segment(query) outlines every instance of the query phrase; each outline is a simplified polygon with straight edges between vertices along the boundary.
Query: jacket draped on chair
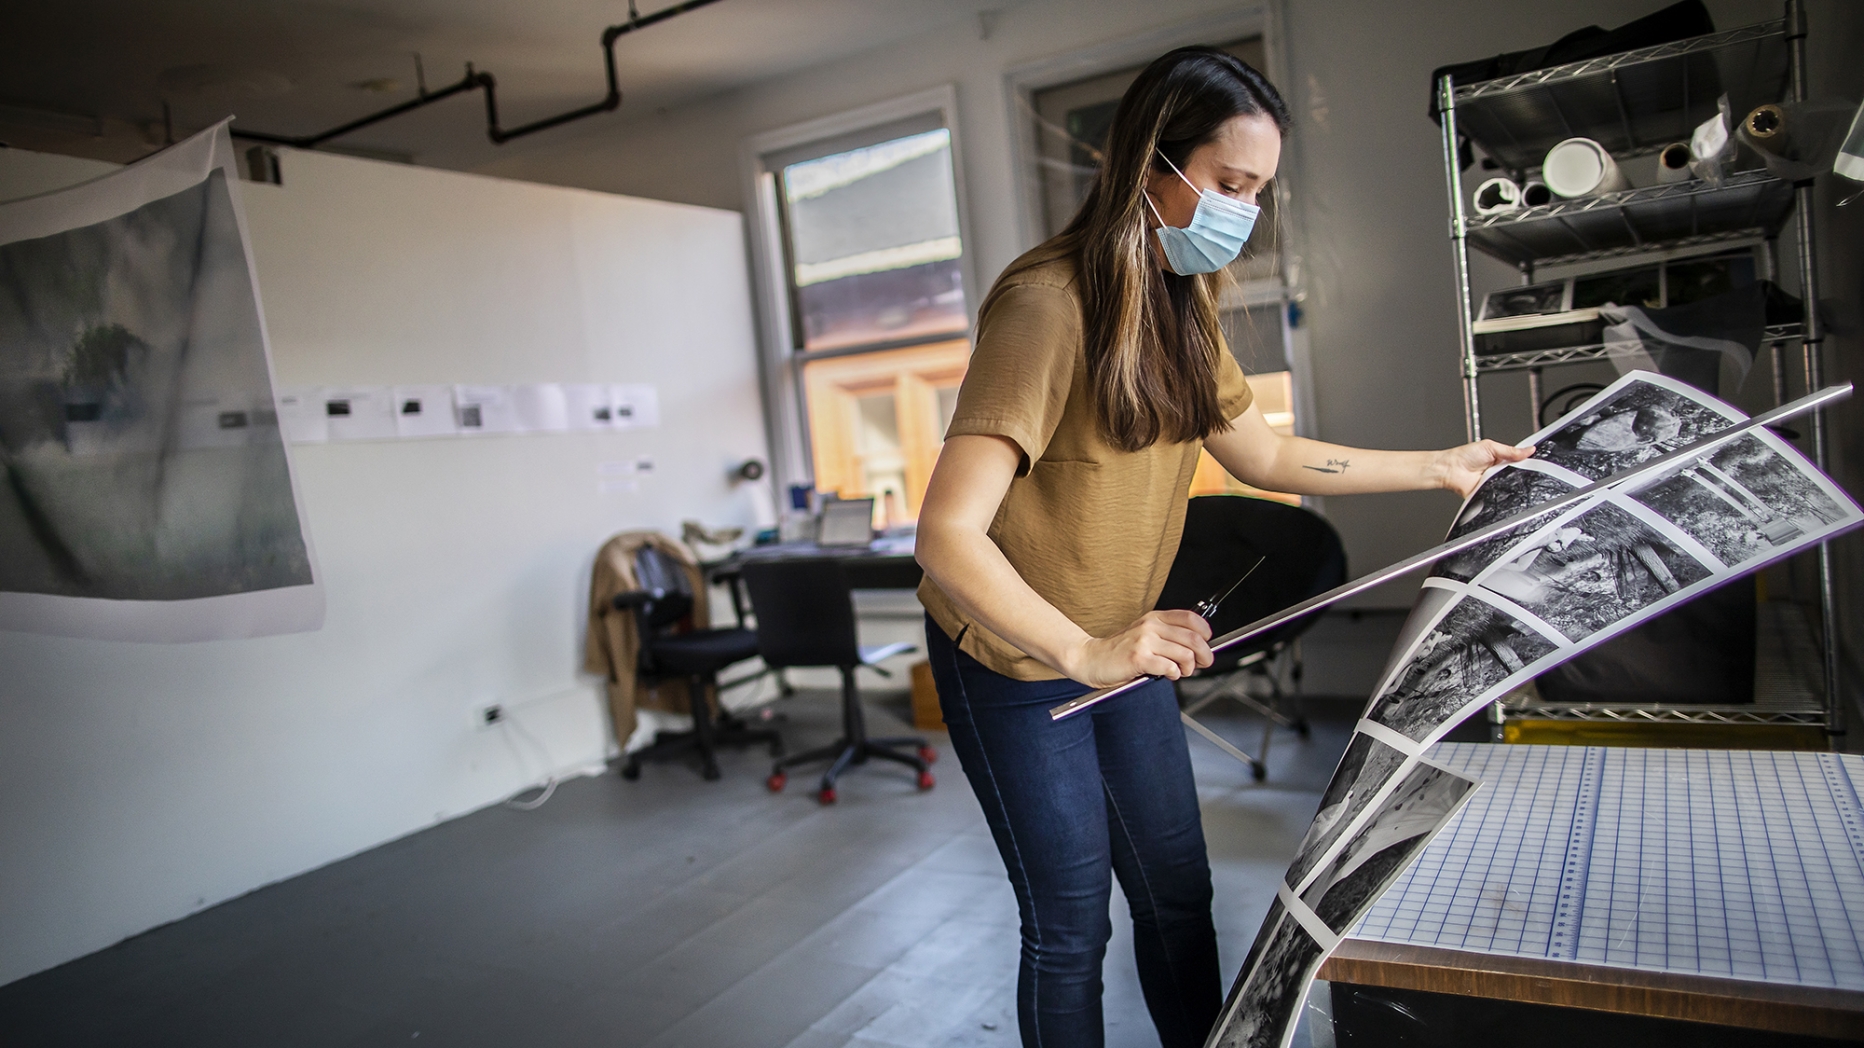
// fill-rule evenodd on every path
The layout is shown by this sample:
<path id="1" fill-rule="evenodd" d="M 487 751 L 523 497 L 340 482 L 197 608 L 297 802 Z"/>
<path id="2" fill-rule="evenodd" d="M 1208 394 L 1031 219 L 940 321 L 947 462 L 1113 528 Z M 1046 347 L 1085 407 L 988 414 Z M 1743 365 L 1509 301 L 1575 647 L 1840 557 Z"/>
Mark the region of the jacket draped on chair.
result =
<path id="1" fill-rule="evenodd" d="M 675 677 L 649 683 L 641 680 L 637 671 L 641 637 L 633 610 L 614 608 L 613 596 L 639 588 L 635 573 L 635 556 L 644 545 L 653 545 L 680 563 L 688 574 L 693 596 L 692 624 L 702 627 L 710 624 L 706 582 L 693 553 L 685 545 L 652 530 L 620 532 L 605 542 L 596 555 L 591 585 L 584 671 L 603 674 L 617 742 L 625 747 L 637 724 L 637 707 L 682 714 L 690 713 L 690 681 Z M 707 707 L 715 707 L 716 695 L 707 695 Z"/>

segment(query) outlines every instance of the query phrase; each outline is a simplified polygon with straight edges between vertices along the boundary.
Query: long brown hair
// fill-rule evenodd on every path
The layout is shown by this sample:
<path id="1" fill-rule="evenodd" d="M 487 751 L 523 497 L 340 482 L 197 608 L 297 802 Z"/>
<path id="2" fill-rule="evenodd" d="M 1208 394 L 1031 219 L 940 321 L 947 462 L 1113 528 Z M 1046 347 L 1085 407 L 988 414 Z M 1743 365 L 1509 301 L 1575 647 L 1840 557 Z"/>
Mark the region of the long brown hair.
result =
<path id="1" fill-rule="evenodd" d="M 1182 278 L 1157 265 L 1145 216 L 1144 190 L 1149 173 L 1165 169 L 1160 154 L 1182 169 L 1191 152 L 1213 138 L 1227 120 L 1240 115 L 1266 114 L 1285 135 L 1291 120 L 1285 102 L 1262 74 L 1233 55 L 1211 47 L 1177 48 L 1148 65 L 1123 95 L 1112 123 L 1106 154 L 1082 206 L 1064 231 L 1003 276 L 1069 254 L 1075 258 L 1083 303 L 1086 364 L 1098 418 L 1109 444 L 1133 452 L 1163 440 L 1174 442 L 1202 439 L 1229 426 L 1218 402 L 1216 374 L 1223 346 L 1216 303 L 1224 272 Z"/>

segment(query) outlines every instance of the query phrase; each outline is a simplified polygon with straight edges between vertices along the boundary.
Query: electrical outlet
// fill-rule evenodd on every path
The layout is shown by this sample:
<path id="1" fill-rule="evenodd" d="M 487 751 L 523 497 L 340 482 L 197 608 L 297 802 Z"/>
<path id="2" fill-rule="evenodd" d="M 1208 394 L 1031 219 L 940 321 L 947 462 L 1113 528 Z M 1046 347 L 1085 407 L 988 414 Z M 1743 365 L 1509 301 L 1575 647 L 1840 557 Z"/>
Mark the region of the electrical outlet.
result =
<path id="1" fill-rule="evenodd" d="M 480 728 L 489 728 L 504 722 L 506 718 L 506 712 L 501 704 L 495 703 L 478 708 L 475 712 L 475 725 Z"/>

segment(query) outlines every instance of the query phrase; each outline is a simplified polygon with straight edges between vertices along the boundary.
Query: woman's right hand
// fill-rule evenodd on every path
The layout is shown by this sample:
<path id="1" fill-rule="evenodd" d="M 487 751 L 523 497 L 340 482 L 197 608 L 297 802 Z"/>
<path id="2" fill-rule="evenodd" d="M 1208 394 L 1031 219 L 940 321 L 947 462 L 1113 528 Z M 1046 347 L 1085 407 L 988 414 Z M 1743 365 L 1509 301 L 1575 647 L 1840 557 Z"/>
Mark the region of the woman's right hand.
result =
<path id="1" fill-rule="evenodd" d="M 1212 632 L 1208 623 L 1196 613 L 1186 610 L 1150 611 L 1120 633 L 1104 638 L 1087 638 L 1072 649 L 1064 669 L 1069 678 L 1092 687 L 1112 687 L 1145 675 L 1177 680 L 1211 664 L 1213 658 L 1208 642 Z"/>

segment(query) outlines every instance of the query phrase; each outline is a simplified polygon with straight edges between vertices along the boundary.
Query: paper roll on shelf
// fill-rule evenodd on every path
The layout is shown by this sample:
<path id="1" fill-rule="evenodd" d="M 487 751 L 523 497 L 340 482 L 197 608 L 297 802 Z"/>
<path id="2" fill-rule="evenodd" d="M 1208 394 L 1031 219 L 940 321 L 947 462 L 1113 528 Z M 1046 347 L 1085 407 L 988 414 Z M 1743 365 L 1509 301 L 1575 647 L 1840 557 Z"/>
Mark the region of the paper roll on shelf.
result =
<path id="1" fill-rule="evenodd" d="M 1497 176 L 1484 181 L 1476 190 L 1473 197 L 1474 209 L 1479 216 L 1516 211 L 1522 206 L 1521 188 L 1513 179 L 1503 176 Z"/>
<path id="2" fill-rule="evenodd" d="M 1559 197 L 1573 198 L 1605 194 L 1630 188 L 1629 182 L 1607 150 L 1596 141 L 1585 138 L 1570 138 L 1555 145 L 1546 155 L 1542 169 L 1542 178 L 1548 188 Z"/>
<path id="3" fill-rule="evenodd" d="M 1543 182 L 1530 180 L 1523 185 L 1521 195 L 1522 205 L 1529 208 L 1541 206 L 1552 202 L 1553 196 L 1552 192 Z"/>
<path id="4" fill-rule="evenodd" d="M 1789 122 L 1783 109 L 1779 105 L 1765 104 L 1755 108 L 1743 119 L 1742 128 L 1749 143 L 1759 150 L 1776 156 L 1784 155 L 1790 136 Z"/>
<path id="5" fill-rule="evenodd" d="M 1660 184 L 1670 184 L 1689 180 L 1694 177 L 1690 166 L 1692 158 L 1689 142 L 1676 142 L 1664 147 L 1658 154 L 1656 180 Z"/>

